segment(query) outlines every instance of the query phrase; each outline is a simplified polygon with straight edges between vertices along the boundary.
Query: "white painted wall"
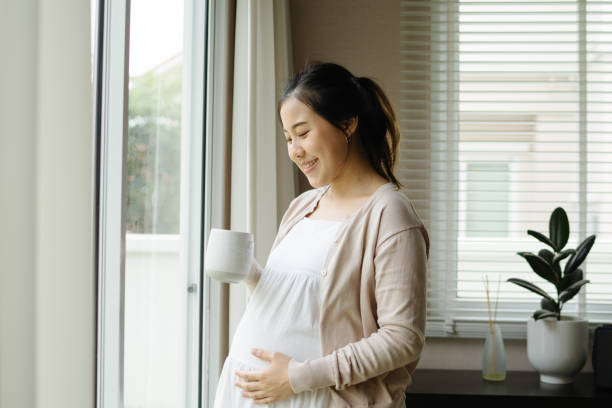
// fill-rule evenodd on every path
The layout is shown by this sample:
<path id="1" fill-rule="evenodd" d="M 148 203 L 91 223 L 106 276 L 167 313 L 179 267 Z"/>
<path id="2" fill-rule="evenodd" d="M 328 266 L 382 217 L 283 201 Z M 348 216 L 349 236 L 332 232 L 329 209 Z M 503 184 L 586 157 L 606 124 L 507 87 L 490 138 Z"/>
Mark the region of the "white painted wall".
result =
<path id="1" fill-rule="evenodd" d="M 34 277 L 35 203 L 35 147 L 36 119 L 35 115 L 36 87 L 37 2 L 32 0 L 0 2 L 0 48 L 2 55 L 0 70 L 0 227 L 2 233 L 0 239 L 0 408 L 33 406 L 34 342 Z"/>
<path id="2" fill-rule="evenodd" d="M 0 408 L 31 407 L 85 408 L 95 406 L 95 309 L 92 228 L 92 104 L 90 54 L 90 10 L 88 1 L 74 0 L 8 0 L 0 3 L 0 40 L 2 55 L 0 79 L 0 225 L 3 233 L 0 242 Z"/>

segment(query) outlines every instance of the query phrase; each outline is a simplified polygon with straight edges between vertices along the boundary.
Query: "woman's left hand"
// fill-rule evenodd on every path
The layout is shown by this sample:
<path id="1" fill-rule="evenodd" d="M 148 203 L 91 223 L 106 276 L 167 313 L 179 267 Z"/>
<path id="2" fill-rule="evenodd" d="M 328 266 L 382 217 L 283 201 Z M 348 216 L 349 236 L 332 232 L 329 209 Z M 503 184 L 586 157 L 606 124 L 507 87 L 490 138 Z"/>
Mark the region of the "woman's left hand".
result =
<path id="1" fill-rule="evenodd" d="M 279 401 L 288 397 L 294 394 L 289 381 L 288 368 L 290 357 L 282 353 L 255 349 L 252 352 L 254 356 L 265 360 L 270 361 L 270 365 L 266 370 L 257 372 L 236 372 L 236 375 L 246 381 L 244 382 L 236 382 L 235 385 L 244 389 L 243 396 L 253 398 L 255 404 L 266 404 Z"/>

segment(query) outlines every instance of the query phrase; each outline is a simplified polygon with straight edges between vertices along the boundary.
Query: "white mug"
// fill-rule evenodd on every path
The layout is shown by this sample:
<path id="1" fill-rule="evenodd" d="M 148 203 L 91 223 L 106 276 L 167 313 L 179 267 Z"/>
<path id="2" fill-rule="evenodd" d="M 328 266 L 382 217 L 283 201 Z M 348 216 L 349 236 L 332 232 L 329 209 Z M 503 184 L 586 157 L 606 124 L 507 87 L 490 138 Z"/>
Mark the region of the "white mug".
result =
<path id="1" fill-rule="evenodd" d="M 216 280 L 227 283 L 237 283 L 243 280 L 247 275 L 251 267 L 253 259 L 253 248 L 254 244 L 253 235 L 249 233 L 227 230 L 212 228 L 210 232 L 205 255 L 205 272 L 211 277 Z"/>

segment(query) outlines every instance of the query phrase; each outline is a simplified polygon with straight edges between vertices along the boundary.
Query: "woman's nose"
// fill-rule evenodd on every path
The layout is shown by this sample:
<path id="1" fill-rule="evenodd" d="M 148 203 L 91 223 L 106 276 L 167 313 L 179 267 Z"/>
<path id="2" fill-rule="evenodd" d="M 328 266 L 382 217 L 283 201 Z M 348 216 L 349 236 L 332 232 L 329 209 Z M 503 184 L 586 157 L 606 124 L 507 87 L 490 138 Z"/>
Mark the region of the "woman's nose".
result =
<path id="1" fill-rule="evenodd" d="M 290 157 L 295 158 L 299 158 L 304 156 L 304 151 L 300 144 L 297 141 L 293 140 L 289 147 L 290 151 Z"/>

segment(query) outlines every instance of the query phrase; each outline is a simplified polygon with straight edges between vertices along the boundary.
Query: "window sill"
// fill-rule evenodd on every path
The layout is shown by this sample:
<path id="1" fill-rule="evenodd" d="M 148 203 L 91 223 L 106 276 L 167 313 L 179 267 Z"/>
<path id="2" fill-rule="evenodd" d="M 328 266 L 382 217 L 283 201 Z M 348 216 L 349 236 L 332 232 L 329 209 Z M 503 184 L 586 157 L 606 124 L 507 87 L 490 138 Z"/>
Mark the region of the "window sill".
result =
<path id="1" fill-rule="evenodd" d="M 484 339 L 489 328 L 489 321 L 465 320 L 447 321 L 446 322 L 434 321 L 427 321 L 426 326 L 426 338 L 463 338 Z M 516 339 L 527 340 L 527 319 L 519 321 L 498 320 L 504 340 L 509 339 Z M 592 339 L 595 328 L 603 324 L 608 324 L 612 323 L 608 321 L 589 321 L 589 338 Z"/>

